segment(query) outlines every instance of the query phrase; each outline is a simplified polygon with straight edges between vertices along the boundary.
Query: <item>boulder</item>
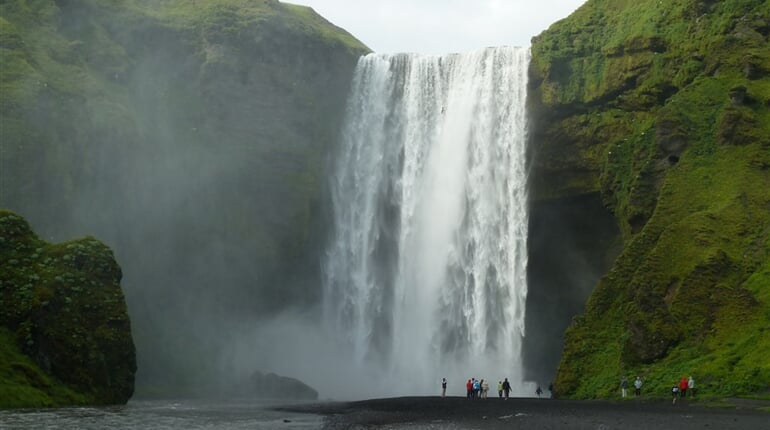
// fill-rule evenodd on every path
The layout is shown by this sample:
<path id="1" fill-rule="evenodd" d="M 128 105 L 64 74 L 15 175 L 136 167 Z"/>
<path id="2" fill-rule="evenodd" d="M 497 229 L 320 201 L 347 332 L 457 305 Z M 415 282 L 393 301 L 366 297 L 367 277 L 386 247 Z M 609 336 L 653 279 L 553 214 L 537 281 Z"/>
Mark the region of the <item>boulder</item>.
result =
<path id="1" fill-rule="evenodd" d="M 123 404 L 133 395 L 136 366 L 135 351 L 127 309 L 120 283 L 122 273 L 110 248 L 94 238 L 88 237 L 58 244 L 46 243 L 37 237 L 23 218 L 9 211 L 0 210 L 0 327 L 13 334 L 11 348 L 17 349 L 30 358 L 43 374 L 63 383 L 66 388 L 80 395 L 78 403 L 101 404 Z M 47 393 L 53 397 L 42 404 L 58 405 L 71 403 L 71 399 L 57 399 L 53 393 Z M 23 404 L 16 406 L 37 406 L 37 402 L 29 405 Z"/>

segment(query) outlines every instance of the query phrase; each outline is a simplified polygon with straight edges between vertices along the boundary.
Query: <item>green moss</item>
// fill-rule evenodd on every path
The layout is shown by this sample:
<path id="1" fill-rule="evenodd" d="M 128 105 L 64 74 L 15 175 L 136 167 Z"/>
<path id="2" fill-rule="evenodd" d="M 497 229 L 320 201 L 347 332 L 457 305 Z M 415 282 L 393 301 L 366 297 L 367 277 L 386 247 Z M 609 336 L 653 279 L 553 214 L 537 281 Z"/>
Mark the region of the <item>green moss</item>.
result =
<path id="1" fill-rule="evenodd" d="M 39 368 L 29 357 L 21 353 L 18 349 L 13 336 L 7 329 L 0 327 L 0 408 L 46 407 L 84 404 L 88 403 L 88 398 L 75 392 L 59 382 L 53 379 Z"/>
<path id="2" fill-rule="evenodd" d="M 110 250 L 102 243 L 90 238 L 52 245 L 38 239 L 22 218 L 8 211 L 0 210 L 0 261 L 6 262 L 0 268 L 0 369 L 6 376 L 0 386 L 0 407 L 60 406 L 70 404 L 105 404 L 126 402 L 132 393 L 136 363 L 125 301 L 118 283 L 122 275 Z"/>
<path id="3" fill-rule="evenodd" d="M 770 339 L 765 332 L 770 324 L 767 266 L 770 255 L 770 213 L 770 187 L 757 185 L 770 183 L 768 165 L 769 107 L 765 100 L 770 80 L 766 66 L 770 53 L 767 42 L 770 3 L 745 0 L 710 2 L 681 0 L 669 2 L 646 1 L 632 2 L 589 1 L 565 21 L 559 22 L 533 40 L 533 73 L 541 100 L 556 120 L 544 124 L 544 172 L 582 178 L 585 171 L 593 171 L 605 204 L 615 212 L 625 243 L 622 253 L 591 295 L 584 315 L 566 333 L 566 344 L 556 382 L 558 393 L 578 397 L 605 397 L 613 394 L 622 375 L 640 374 L 652 396 L 667 397 L 669 387 L 684 375 L 694 375 L 704 395 L 721 396 L 758 392 L 770 384 L 767 356 Z M 547 196 L 573 192 L 554 180 L 538 191 Z M 558 170 L 549 154 L 576 154 Z"/>

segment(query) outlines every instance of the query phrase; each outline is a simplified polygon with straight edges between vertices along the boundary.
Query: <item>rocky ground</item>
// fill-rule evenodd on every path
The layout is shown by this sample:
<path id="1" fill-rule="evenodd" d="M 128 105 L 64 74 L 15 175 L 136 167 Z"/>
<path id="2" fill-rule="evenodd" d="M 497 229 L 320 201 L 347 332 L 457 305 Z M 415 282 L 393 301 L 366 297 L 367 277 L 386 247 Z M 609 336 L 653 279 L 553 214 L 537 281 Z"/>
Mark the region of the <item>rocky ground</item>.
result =
<path id="1" fill-rule="evenodd" d="M 288 411 L 320 414 L 325 416 L 324 428 L 332 430 L 366 429 L 570 429 L 612 430 L 617 429 L 631 430 L 636 429 L 748 429 L 753 430 L 770 428 L 770 415 L 766 405 L 751 404 L 678 401 L 675 405 L 667 401 L 647 401 L 634 399 L 627 401 L 589 401 L 542 399 L 502 399 L 470 400 L 460 397 L 403 397 L 352 402 L 323 403 L 279 408 Z"/>

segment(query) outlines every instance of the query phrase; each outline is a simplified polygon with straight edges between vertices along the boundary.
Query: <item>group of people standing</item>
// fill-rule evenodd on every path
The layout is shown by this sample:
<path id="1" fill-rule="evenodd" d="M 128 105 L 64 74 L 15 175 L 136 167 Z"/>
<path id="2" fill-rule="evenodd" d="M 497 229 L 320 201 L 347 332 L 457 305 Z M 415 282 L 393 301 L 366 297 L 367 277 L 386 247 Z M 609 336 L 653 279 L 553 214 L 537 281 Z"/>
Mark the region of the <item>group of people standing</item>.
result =
<path id="1" fill-rule="evenodd" d="M 487 380 L 472 378 L 467 381 L 466 386 L 467 398 L 471 399 L 472 398 L 483 399 L 488 398 L 489 385 Z M 498 387 L 497 385 L 499 399 L 500 398 L 508 399 L 511 391 L 511 385 L 506 377 L 503 381 L 498 381 Z M 446 379 L 442 377 L 442 397 L 445 397 L 446 393 Z"/>
<path id="2" fill-rule="evenodd" d="M 638 375 L 633 383 L 635 391 L 635 396 L 641 396 L 641 390 L 643 383 L 640 377 Z M 622 397 L 625 398 L 627 397 L 627 389 L 629 388 L 629 384 L 627 379 L 624 375 L 621 382 L 621 389 Z"/>
<path id="3" fill-rule="evenodd" d="M 671 390 L 674 404 L 677 398 L 685 398 L 689 390 L 690 394 L 690 397 L 694 397 L 695 393 L 695 382 L 692 376 L 688 377 L 682 377 L 678 383 L 674 384 Z M 640 377 L 638 375 L 633 383 L 635 390 L 635 394 L 637 397 L 641 395 L 641 390 L 643 383 Z M 621 393 L 623 398 L 627 398 L 627 390 L 629 387 L 629 383 L 626 377 L 624 376 L 621 382 Z"/>
<path id="4" fill-rule="evenodd" d="M 673 386 L 671 390 L 672 394 L 672 404 L 675 404 L 678 397 L 681 398 L 685 398 L 689 390 L 690 396 L 694 398 L 695 394 L 695 382 L 692 376 L 688 377 L 683 376 L 679 382 Z"/>

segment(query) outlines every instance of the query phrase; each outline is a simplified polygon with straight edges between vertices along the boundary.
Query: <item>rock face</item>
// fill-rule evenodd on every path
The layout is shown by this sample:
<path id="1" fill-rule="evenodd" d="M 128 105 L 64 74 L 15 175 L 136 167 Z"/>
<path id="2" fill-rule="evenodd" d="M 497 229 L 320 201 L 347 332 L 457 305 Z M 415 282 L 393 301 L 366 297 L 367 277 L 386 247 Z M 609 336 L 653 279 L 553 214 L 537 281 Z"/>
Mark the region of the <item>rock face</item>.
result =
<path id="1" fill-rule="evenodd" d="M 335 141 L 357 57 L 369 50 L 347 33 L 324 20 L 311 9 L 270 0 L 202 0 L 106 2 L 94 0 L 47 0 L 34 3 L 15 0 L 0 3 L 0 53 L 2 60 L 0 107 L 0 205 L 24 216 L 45 237 L 66 238 L 92 234 L 107 242 L 120 257 L 142 370 L 139 382 L 179 387 L 200 383 L 200 375 L 211 375 L 217 352 L 229 344 L 227 324 L 234 319 L 267 317 L 291 307 L 307 307 L 318 301 L 318 249 L 324 230 L 322 195 L 327 154 Z"/>
<path id="2" fill-rule="evenodd" d="M 770 3 L 763 1 L 626 1 L 589 0 L 576 12 L 533 39 L 531 69 L 533 125 L 533 218 L 540 208 L 567 206 L 579 196 L 598 196 L 592 210 L 556 212 L 550 223 L 563 226 L 565 238 L 580 236 L 585 228 L 579 219 L 596 224 L 599 203 L 615 217 L 596 228 L 607 233 L 605 245 L 595 247 L 591 268 L 603 267 L 582 313 L 568 327 L 555 383 L 557 395 L 589 398 L 615 396 L 622 377 L 640 375 L 645 381 L 645 392 L 663 396 L 672 383 L 691 373 L 699 383 L 701 393 L 728 395 L 766 390 L 770 379 L 770 338 L 766 335 L 770 322 L 770 171 L 767 167 L 770 156 L 770 80 L 764 72 L 770 65 Z M 557 247 L 529 261 L 536 268 L 542 258 L 558 259 L 563 250 Z M 534 249 L 547 249 L 538 239 L 538 226 L 531 232 Z M 611 252 L 613 241 L 619 245 L 619 253 Z"/>
<path id="3" fill-rule="evenodd" d="M 33 360 L 31 366 L 3 354 L 0 360 L 0 368 L 23 376 L 21 381 L 6 373 L 1 384 L 0 407 L 17 406 L 46 406 L 73 403 L 106 404 L 124 403 L 133 395 L 136 360 L 129 318 L 120 282 L 122 273 L 110 249 L 96 239 L 89 237 L 58 244 L 50 244 L 41 240 L 33 233 L 25 220 L 11 212 L 0 210 L 0 327 L 12 335 L 1 339 L 13 343 L 2 348 L 17 349 Z M 48 377 L 54 378 L 75 394 L 66 393 L 57 387 L 58 382 L 51 382 Z M 29 392 L 28 403 L 16 397 Z M 7 387 L 12 384 L 16 385 L 12 390 Z"/>
<path id="4" fill-rule="evenodd" d="M 318 400 L 318 393 L 315 389 L 296 379 L 279 375 L 272 373 L 264 373 L 257 371 L 235 388 L 234 395 L 238 396 L 280 400 Z"/>

